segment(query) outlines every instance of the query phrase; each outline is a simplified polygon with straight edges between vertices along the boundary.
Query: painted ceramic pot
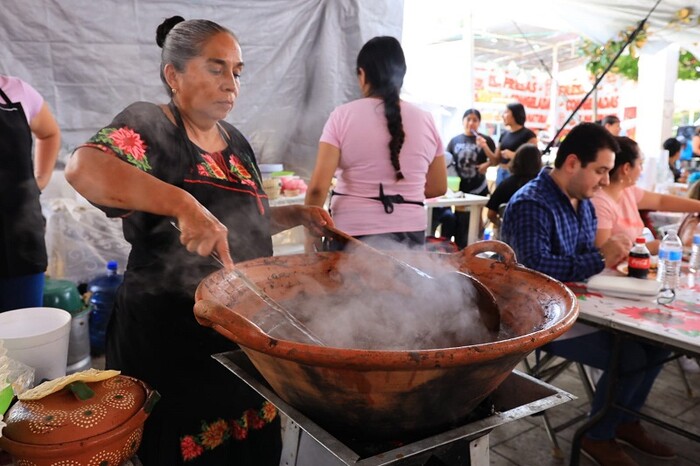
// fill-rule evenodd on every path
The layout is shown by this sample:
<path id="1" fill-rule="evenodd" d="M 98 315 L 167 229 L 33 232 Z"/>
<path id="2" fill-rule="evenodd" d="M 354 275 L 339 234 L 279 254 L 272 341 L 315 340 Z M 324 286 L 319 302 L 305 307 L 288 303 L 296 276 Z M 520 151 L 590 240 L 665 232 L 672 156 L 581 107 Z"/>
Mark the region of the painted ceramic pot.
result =
<path id="1" fill-rule="evenodd" d="M 93 393 L 89 399 L 81 399 L 68 387 L 36 401 L 18 401 L 7 413 L 7 425 L 0 440 L 0 447 L 10 453 L 17 466 L 117 466 L 134 456 L 140 444 L 144 423 L 159 396 L 157 392 L 152 390 L 143 382 L 130 377 L 120 375 L 103 381 L 85 384 Z"/>
<path id="2" fill-rule="evenodd" d="M 495 296 L 500 312 L 501 335 L 496 341 L 463 346 L 408 350 L 371 350 L 322 346 L 278 337 L 262 331 L 259 316 L 271 310 L 233 274 L 221 270 L 205 278 L 198 287 L 194 312 L 200 324 L 210 326 L 239 345 L 262 375 L 280 397 L 330 432 L 372 438 L 402 438 L 432 434 L 464 422 L 477 405 L 503 382 L 517 364 L 530 352 L 560 336 L 572 326 L 578 314 L 577 299 L 567 287 L 547 276 L 519 265 L 512 250 L 499 241 L 483 241 L 471 245 L 459 253 L 406 253 L 404 260 L 429 272 L 433 262 L 448 264 L 479 279 Z M 386 291 L 388 285 L 371 276 L 380 268 L 378 263 L 356 265 L 357 269 L 340 276 L 338 267 L 349 267 L 342 253 L 327 252 L 263 258 L 237 264 L 240 269 L 273 299 L 283 304 L 301 296 L 312 302 L 315 298 L 336 293 L 373 293 Z M 498 261 L 482 257 L 487 250 L 498 253 L 504 260 Z"/>

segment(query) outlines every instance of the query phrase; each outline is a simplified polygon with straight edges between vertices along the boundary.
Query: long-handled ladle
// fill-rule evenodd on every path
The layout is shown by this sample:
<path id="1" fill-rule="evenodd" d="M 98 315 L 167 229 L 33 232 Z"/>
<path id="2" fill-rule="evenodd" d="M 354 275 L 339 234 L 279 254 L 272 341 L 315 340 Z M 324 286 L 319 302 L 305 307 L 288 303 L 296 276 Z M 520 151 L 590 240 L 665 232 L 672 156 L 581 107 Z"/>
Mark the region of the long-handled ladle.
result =
<path id="1" fill-rule="evenodd" d="M 305 336 L 310 342 L 320 346 L 326 346 L 324 342 L 314 334 L 300 321 L 284 307 L 266 293 L 241 270 L 237 266 L 230 270 L 226 270 L 226 272 L 232 272 L 242 282 L 259 298 L 271 309 L 285 318 L 291 325 Z M 225 266 L 223 262 L 215 251 L 209 255 L 224 268 Z M 179 226 L 173 221 L 171 221 L 172 226 L 176 229 L 181 232 Z M 227 275 L 226 279 L 230 281 Z"/>

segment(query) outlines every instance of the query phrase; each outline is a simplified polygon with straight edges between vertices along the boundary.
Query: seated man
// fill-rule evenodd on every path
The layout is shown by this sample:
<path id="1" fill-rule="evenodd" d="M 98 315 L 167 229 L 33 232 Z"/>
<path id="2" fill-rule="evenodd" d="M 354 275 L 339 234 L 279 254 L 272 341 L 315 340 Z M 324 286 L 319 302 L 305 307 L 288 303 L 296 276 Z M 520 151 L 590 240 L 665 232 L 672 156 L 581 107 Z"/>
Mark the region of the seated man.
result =
<path id="1" fill-rule="evenodd" d="M 630 240 L 619 235 L 613 236 L 599 249 L 594 246 L 597 223 L 593 206 L 590 199 L 600 187 L 609 183 L 608 173 L 613 167 L 618 146 L 613 136 L 601 126 L 590 123 L 583 123 L 572 129 L 559 148 L 553 169 L 546 168 L 512 197 L 506 209 L 501 231 L 503 240 L 513 248 L 521 264 L 547 274 L 560 281 L 580 281 L 600 272 L 607 266 L 614 266 L 626 257 L 631 246 Z M 646 454 L 657 458 L 670 459 L 675 457 L 674 452 L 667 446 L 651 438 L 635 416 L 612 410 L 587 433 L 582 440 L 582 451 L 601 465 L 631 466 L 638 465 L 624 450 L 618 442 L 626 443 Z M 643 406 L 662 364 L 670 352 L 660 348 L 625 339 L 621 345 L 618 386 L 615 396 L 618 404 L 637 411 Z M 613 341 L 612 334 L 576 323 L 570 331 L 544 348 L 548 352 L 604 370 L 608 368 Z M 597 385 L 590 415 L 594 415 L 603 408 L 608 384 L 608 373 L 604 372 Z"/>

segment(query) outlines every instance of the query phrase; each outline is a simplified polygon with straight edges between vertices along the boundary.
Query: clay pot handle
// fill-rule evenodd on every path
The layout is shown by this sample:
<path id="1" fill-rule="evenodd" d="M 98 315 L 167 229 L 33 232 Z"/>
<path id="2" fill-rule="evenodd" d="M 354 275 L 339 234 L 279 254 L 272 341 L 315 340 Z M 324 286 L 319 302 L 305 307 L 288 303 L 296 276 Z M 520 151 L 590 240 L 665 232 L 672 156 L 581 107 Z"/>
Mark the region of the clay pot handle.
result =
<path id="1" fill-rule="evenodd" d="M 495 240 L 486 240 L 484 241 L 478 241 L 467 246 L 462 252 L 465 258 L 474 257 L 481 253 L 492 252 L 499 254 L 503 258 L 503 262 L 509 267 L 517 265 L 516 255 L 509 245 L 503 242 Z"/>
<path id="2" fill-rule="evenodd" d="M 244 346 L 258 346 L 254 342 L 261 342 L 262 338 L 266 340 L 270 338 L 262 329 L 246 318 L 234 311 L 217 303 L 206 299 L 195 302 L 194 308 L 194 312 L 196 319 L 200 325 L 210 327 L 231 340 Z"/>

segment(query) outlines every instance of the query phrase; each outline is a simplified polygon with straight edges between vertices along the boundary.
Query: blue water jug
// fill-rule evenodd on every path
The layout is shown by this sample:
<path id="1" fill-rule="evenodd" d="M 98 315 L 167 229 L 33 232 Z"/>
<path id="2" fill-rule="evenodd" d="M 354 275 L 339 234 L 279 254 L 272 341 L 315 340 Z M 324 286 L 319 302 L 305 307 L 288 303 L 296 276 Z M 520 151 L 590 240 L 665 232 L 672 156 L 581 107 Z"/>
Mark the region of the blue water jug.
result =
<path id="1" fill-rule="evenodd" d="M 123 276 L 117 273 L 118 265 L 117 261 L 109 261 L 107 264 L 107 273 L 92 280 L 88 285 L 90 309 L 89 330 L 91 352 L 93 356 L 98 356 L 104 353 L 105 349 L 105 338 L 107 326 L 114 304 L 116 296 L 116 292 L 123 280 Z"/>

